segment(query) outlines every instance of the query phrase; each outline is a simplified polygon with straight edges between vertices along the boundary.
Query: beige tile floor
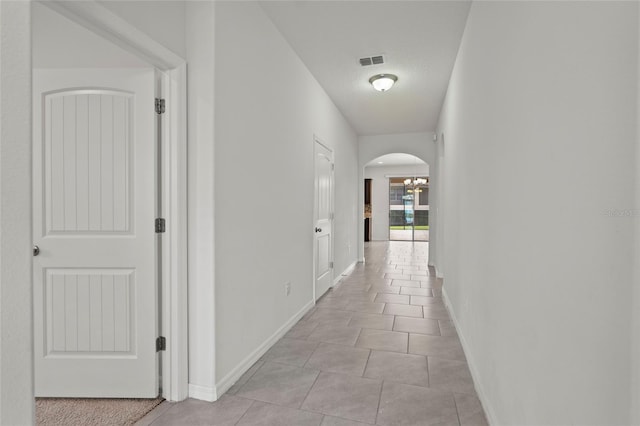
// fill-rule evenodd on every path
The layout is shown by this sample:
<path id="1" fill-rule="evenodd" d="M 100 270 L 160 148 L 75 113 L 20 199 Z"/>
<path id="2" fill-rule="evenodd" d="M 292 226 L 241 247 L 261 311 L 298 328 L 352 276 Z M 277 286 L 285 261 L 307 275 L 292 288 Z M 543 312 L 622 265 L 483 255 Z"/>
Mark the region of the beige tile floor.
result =
<path id="1" fill-rule="evenodd" d="M 359 266 L 331 290 L 222 397 L 215 404 L 190 399 L 179 403 L 164 403 L 140 421 L 139 425 L 180 425 L 297 426 L 416 425 L 487 425 L 486 419 L 476 393 L 461 344 L 441 298 L 442 282 L 427 268 L 428 242 L 372 242 L 365 245 L 367 263 Z"/>

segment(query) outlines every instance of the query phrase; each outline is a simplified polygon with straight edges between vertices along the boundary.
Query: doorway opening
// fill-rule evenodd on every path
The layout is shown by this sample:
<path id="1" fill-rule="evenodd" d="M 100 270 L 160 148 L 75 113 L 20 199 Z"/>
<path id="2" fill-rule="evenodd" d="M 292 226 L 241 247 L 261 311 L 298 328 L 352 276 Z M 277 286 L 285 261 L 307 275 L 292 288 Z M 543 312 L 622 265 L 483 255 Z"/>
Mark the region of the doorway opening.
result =
<path id="1" fill-rule="evenodd" d="M 402 153 L 393 153 L 378 157 L 366 164 L 364 170 L 364 231 L 365 241 L 396 241 L 429 242 L 429 165 L 419 158 L 413 155 Z"/>

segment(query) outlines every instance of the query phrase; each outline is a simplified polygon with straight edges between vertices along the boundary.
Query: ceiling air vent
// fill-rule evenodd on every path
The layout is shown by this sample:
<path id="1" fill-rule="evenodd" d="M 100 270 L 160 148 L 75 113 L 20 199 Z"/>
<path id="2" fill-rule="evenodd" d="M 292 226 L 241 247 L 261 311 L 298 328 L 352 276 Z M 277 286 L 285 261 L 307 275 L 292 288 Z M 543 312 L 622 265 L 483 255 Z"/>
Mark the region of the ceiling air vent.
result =
<path id="1" fill-rule="evenodd" d="M 382 55 L 376 55 L 378 56 L 359 58 L 359 62 L 361 66 L 366 66 L 382 64 L 384 63 L 384 59 Z"/>

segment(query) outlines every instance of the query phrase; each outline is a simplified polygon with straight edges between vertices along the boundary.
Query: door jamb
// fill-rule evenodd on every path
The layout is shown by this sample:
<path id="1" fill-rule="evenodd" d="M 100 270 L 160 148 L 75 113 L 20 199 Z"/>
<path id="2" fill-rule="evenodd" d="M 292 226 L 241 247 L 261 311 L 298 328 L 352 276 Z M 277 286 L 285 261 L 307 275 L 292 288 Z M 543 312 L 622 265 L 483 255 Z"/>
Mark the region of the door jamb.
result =
<path id="1" fill-rule="evenodd" d="M 163 140 L 162 208 L 167 224 L 167 232 L 163 235 L 162 288 L 162 321 L 160 325 L 167 343 L 167 348 L 163 355 L 161 368 L 163 385 L 162 396 L 169 401 L 180 401 L 188 397 L 187 265 L 187 185 L 186 106 L 187 82 L 186 61 L 147 35 L 94 0 L 87 0 L 80 2 L 70 2 L 62 0 L 51 0 L 39 2 L 46 6 L 130 52 L 164 73 L 168 78 L 164 79 L 163 90 L 167 105 L 164 132 L 167 137 Z"/>

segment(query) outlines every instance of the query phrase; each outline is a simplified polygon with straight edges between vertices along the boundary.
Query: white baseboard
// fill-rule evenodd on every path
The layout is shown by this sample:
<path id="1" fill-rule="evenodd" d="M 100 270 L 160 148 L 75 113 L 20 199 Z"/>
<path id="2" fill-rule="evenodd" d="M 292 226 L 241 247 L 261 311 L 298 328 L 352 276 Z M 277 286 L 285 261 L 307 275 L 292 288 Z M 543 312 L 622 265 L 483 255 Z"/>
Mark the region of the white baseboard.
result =
<path id="1" fill-rule="evenodd" d="M 209 387 L 198 385 L 193 384 L 189 384 L 188 389 L 189 398 L 201 400 L 209 402 L 213 402 L 218 399 L 217 394 L 216 387 Z"/>
<path id="2" fill-rule="evenodd" d="M 439 278 L 444 278 L 444 275 L 440 269 L 439 269 L 437 264 L 432 263 L 428 263 L 428 266 L 434 268 L 436 273 L 436 277 Z"/>
<path id="3" fill-rule="evenodd" d="M 309 301 L 299 312 L 294 315 L 281 327 L 255 350 L 243 360 L 230 372 L 216 384 L 217 395 L 221 396 L 252 366 L 285 334 L 315 305 L 314 301 Z"/>
<path id="4" fill-rule="evenodd" d="M 354 261 L 339 275 L 334 278 L 333 285 L 334 286 L 344 277 L 350 275 L 353 270 L 358 262 L 359 261 Z"/>
<path id="5" fill-rule="evenodd" d="M 499 424 L 492 408 L 486 396 L 482 384 L 479 380 L 479 374 L 473 360 L 469 355 L 470 355 L 469 347 L 463 334 L 460 329 L 458 321 L 445 288 L 443 286 L 442 296 L 445 306 L 451 318 L 463 348 L 469 369 L 474 383 L 474 387 L 486 415 L 489 425 L 495 425 Z"/>

